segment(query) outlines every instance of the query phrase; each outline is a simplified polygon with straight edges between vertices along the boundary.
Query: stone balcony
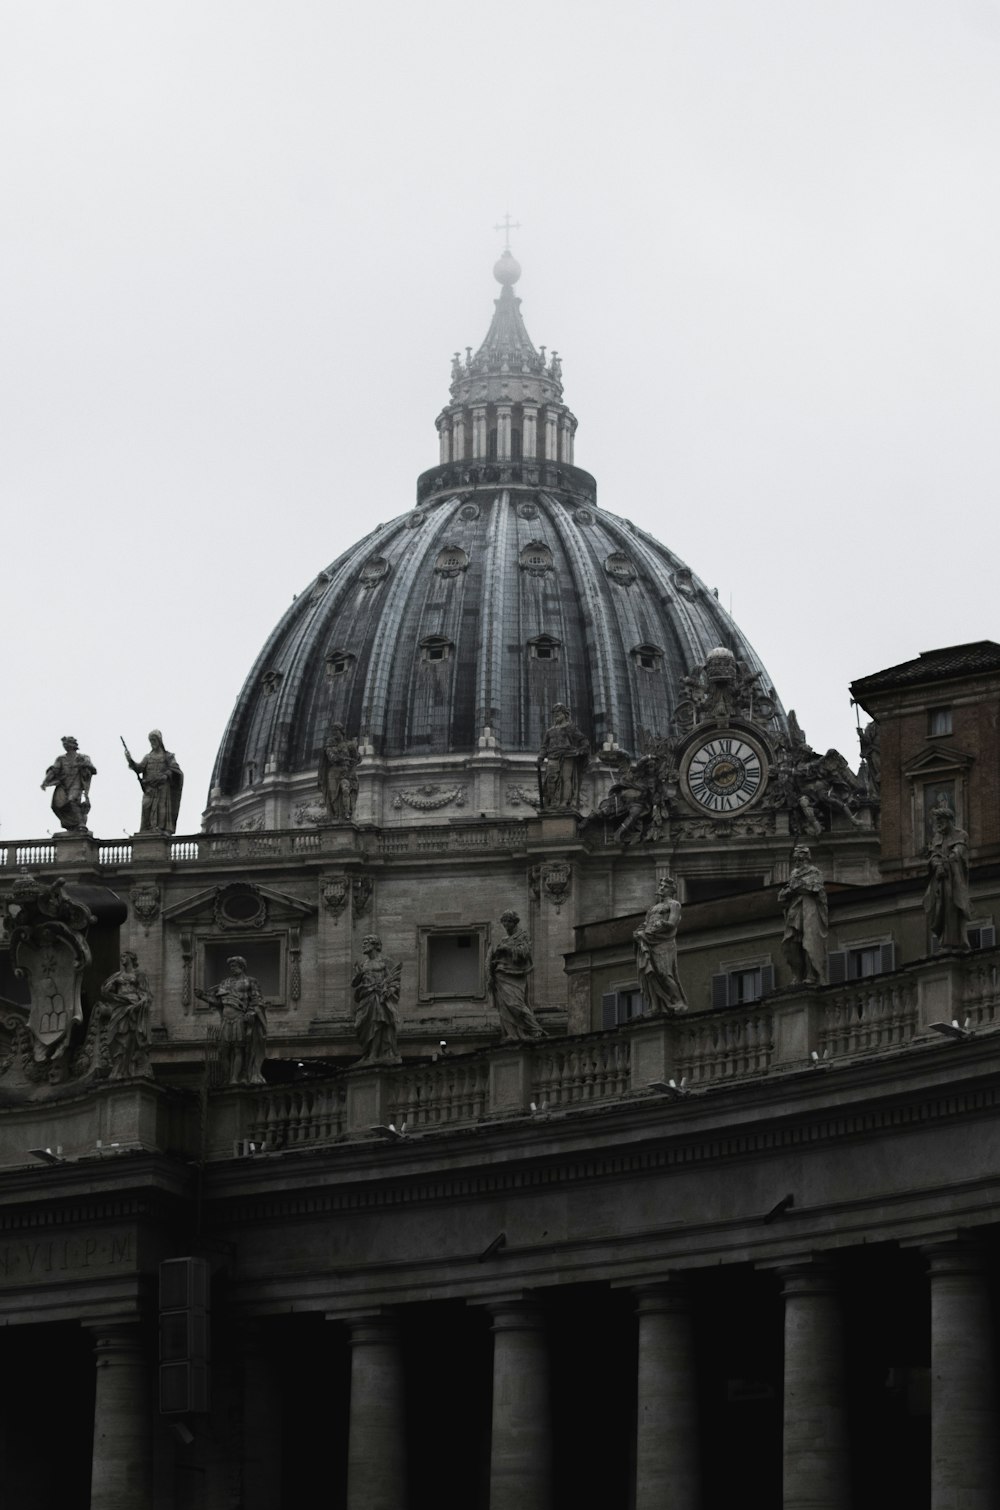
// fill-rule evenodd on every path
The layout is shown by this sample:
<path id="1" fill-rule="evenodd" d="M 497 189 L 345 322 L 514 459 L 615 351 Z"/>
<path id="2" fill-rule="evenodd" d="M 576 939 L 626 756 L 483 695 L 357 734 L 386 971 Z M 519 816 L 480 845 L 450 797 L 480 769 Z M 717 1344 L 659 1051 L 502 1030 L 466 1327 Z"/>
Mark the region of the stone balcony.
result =
<path id="1" fill-rule="evenodd" d="M 0 1106 L 0 1166 L 30 1165 L 33 1149 L 48 1148 L 67 1161 L 131 1151 L 179 1153 L 190 1159 L 214 1161 L 370 1139 L 398 1139 L 508 1124 L 514 1119 L 561 1121 L 657 1096 L 710 1111 L 704 1097 L 718 1091 L 773 1084 L 776 1099 L 794 1080 L 865 1062 L 895 1074 L 906 1057 L 948 1054 L 956 1042 L 992 1039 L 1000 1026 L 1000 948 L 964 956 L 944 956 L 846 986 L 785 990 L 751 1006 L 644 1019 L 601 1032 L 496 1047 L 383 1068 L 347 1069 L 324 1078 L 209 1093 L 203 1118 L 197 1094 L 150 1081 L 101 1083 L 90 1089 L 43 1094 L 30 1104 Z"/>

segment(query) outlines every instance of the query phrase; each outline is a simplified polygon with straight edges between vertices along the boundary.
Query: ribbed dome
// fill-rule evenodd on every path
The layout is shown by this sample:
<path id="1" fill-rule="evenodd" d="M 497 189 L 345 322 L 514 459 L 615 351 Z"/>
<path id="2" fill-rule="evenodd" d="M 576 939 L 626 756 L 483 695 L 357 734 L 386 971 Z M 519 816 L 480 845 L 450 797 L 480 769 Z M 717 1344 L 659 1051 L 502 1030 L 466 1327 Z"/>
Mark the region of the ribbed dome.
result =
<path id="1" fill-rule="evenodd" d="M 721 644 L 771 686 L 758 659 L 714 597 L 677 557 L 632 524 L 596 507 L 595 479 L 574 465 L 575 418 L 563 403 L 562 363 L 531 345 L 512 289 L 514 258 L 505 252 L 503 286 L 487 336 L 475 356 L 453 360 L 450 403 L 437 419 L 441 462 L 417 479 L 417 508 L 370 534 L 336 560 L 298 596 L 269 639 L 243 688 L 216 759 L 206 823 L 272 827 L 322 821 L 315 810 L 317 758 L 333 723 L 340 723 L 363 751 L 358 821 L 389 822 L 406 807 L 424 815 L 475 798 L 477 809 L 503 814 L 531 802 L 534 759 L 556 703 L 565 703 L 596 751 L 616 745 L 635 754 L 670 732 L 678 703 L 691 697 L 684 681 Z M 491 784 L 482 773 L 485 755 L 507 773 Z"/>
<path id="2" fill-rule="evenodd" d="M 652 735 L 669 733 L 674 707 L 687 694 L 680 680 L 723 643 L 756 670 L 762 665 L 717 600 L 676 556 L 643 531 L 566 491 L 539 492 L 481 487 L 417 509 L 370 534 L 326 569 L 292 604 L 262 651 L 242 691 L 218 757 L 212 786 L 234 797 L 250 776 L 312 769 L 331 723 L 339 722 L 381 756 L 472 754 L 486 725 L 506 752 L 537 750 L 555 702 L 566 702 L 596 747 L 611 737 L 634 752 Z"/>

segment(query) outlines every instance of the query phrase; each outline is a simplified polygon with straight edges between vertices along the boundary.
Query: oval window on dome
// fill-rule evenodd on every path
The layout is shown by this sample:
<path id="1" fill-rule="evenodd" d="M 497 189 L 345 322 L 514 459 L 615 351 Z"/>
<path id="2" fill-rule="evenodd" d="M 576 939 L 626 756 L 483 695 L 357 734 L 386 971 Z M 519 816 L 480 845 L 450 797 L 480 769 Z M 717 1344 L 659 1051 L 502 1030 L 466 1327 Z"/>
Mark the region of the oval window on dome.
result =
<path id="1" fill-rule="evenodd" d="M 434 569 L 437 574 L 447 578 L 453 578 L 458 576 L 468 568 L 469 562 L 468 554 L 460 547 L 453 545 L 445 545 L 438 554 Z"/>
<path id="2" fill-rule="evenodd" d="M 283 672 L 276 670 L 270 670 L 264 674 L 262 684 L 265 695 L 272 696 L 276 694 L 279 689 L 283 679 Z"/>
<path id="3" fill-rule="evenodd" d="M 588 526 L 594 522 L 594 515 L 588 508 L 578 508 L 575 513 L 574 517 L 577 523 L 582 526 Z"/>
<path id="4" fill-rule="evenodd" d="M 533 540 L 526 545 L 520 552 L 519 563 L 521 570 L 533 575 L 544 575 L 554 570 L 554 563 L 551 549 L 543 541 Z"/>
<path id="5" fill-rule="evenodd" d="M 379 585 L 389 573 L 389 564 L 385 557 L 378 554 L 369 558 L 361 569 L 360 578 L 362 586 L 366 589 L 371 589 Z"/>
<path id="6" fill-rule="evenodd" d="M 637 574 L 635 567 L 630 558 L 623 552 L 614 552 L 605 559 L 605 570 L 614 581 L 627 586 L 636 580 Z"/>
<path id="7" fill-rule="evenodd" d="M 423 525 L 426 521 L 426 515 L 420 510 L 415 510 L 407 516 L 405 523 L 408 528 L 417 528 Z"/>
<path id="8" fill-rule="evenodd" d="M 473 502 L 466 502 L 462 507 L 460 511 L 460 518 L 464 521 L 473 521 L 479 518 L 480 511 L 478 505 Z"/>

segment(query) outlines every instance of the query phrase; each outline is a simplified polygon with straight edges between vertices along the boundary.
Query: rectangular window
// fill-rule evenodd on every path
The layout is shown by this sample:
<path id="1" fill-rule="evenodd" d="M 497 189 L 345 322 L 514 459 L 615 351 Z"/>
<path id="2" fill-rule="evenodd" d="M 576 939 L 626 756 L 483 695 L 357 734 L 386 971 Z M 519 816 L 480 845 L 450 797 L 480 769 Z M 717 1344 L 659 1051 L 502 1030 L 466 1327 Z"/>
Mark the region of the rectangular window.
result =
<path id="1" fill-rule="evenodd" d="M 949 706 L 928 709 L 929 722 L 928 727 L 928 735 L 933 736 L 949 735 L 953 732 L 952 715 L 952 710 Z"/>
<path id="2" fill-rule="evenodd" d="M 610 1028 L 621 1025 L 643 1015 L 643 1005 L 639 987 L 632 987 L 627 989 L 608 992 L 602 995 L 602 1028 Z"/>
<path id="3" fill-rule="evenodd" d="M 228 939 L 223 941 L 208 941 L 204 943 L 203 962 L 204 985 L 207 990 L 221 983 L 229 973 L 227 961 L 234 956 L 242 956 L 246 961 L 248 975 L 256 979 L 261 995 L 266 1002 L 279 1002 L 285 1000 L 282 976 L 282 947 L 280 939 L 264 939 L 242 940 Z M 207 1004 L 199 1002 L 199 1008 L 206 1008 Z"/>
<path id="4" fill-rule="evenodd" d="M 831 984 L 839 984 L 892 972 L 895 968 L 895 946 L 891 940 L 828 951 L 828 975 Z"/>
<path id="5" fill-rule="evenodd" d="M 715 1009 L 743 1005 L 759 1001 L 774 990 L 774 971 L 770 961 L 763 961 L 757 964 L 749 964 L 720 972 L 712 977 L 712 1004 Z"/>
<path id="6" fill-rule="evenodd" d="M 428 994 L 435 996 L 479 995 L 482 991 L 482 970 L 479 934 L 467 933 L 432 933 L 426 937 L 426 969 Z"/>

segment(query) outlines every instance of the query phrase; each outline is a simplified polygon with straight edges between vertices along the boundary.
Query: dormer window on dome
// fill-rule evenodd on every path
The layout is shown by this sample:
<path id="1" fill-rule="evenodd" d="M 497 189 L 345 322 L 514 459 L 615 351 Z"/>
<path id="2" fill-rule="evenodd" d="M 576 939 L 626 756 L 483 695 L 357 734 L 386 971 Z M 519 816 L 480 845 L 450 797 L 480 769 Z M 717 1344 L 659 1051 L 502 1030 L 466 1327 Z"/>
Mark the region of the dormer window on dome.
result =
<path id="1" fill-rule="evenodd" d="M 421 658 L 427 662 L 441 662 L 449 659 L 454 649 L 454 643 L 444 637 L 438 636 L 430 636 L 425 638 L 420 642 Z"/>
<path id="2" fill-rule="evenodd" d="M 355 656 L 351 652 L 335 649 L 328 652 L 325 660 L 326 672 L 328 677 L 342 676 L 348 673 L 355 660 Z"/>
<path id="3" fill-rule="evenodd" d="M 650 644 L 641 644 L 633 648 L 631 653 L 635 662 L 642 670 L 655 671 L 660 669 L 663 659 L 663 651 L 657 646 Z"/>
<path id="4" fill-rule="evenodd" d="M 542 635 L 532 639 L 528 643 L 529 654 L 533 659 L 550 662 L 558 661 L 561 645 L 560 641 L 548 635 Z"/>

